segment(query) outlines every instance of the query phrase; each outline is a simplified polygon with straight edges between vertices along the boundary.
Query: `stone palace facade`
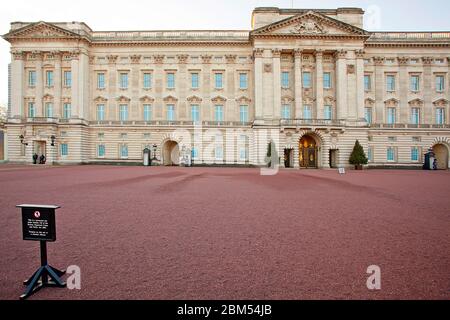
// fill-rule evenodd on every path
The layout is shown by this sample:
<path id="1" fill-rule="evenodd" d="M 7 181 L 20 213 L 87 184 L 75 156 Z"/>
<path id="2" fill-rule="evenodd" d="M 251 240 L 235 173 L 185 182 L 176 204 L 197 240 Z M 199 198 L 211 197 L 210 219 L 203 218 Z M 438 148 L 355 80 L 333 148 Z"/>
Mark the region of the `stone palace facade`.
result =
<path id="1" fill-rule="evenodd" d="M 33 154 L 45 154 L 49 164 L 142 162 L 144 149 L 149 148 L 164 165 L 175 165 L 191 154 L 194 165 L 264 165 L 269 141 L 273 141 L 281 160 L 281 166 L 296 168 L 323 168 L 349 166 L 348 159 L 356 140 L 360 141 L 368 156 L 370 166 L 421 166 L 424 153 L 431 148 L 435 151 L 439 167 L 446 170 L 449 165 L 450 131 L 450 32 L 371 32 L 363 30 L 363 10 L 356 8 L 306 10 L 298 9 L 256 8 L 252 15 L 252 30 L 218 31 L 93 31 L 84 23 L 14 22 L 4 38 L 11 43 L 11 67 L 10 107 L 6 126 L 9 162 L 31 163 Z"/>

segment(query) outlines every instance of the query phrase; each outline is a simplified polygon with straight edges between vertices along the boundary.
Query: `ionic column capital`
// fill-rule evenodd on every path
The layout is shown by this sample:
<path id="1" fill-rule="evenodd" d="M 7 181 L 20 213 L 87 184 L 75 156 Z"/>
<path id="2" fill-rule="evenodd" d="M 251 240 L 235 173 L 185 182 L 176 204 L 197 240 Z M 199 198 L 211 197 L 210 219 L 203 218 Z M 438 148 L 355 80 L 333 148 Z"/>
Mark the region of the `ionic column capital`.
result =
<path id="1" fill-rule="evenodd" d="M 302 57 L 303 49 L 299 48 L 295 49 L 294 50 L 294 57 L 296 58 L 300 58 Z"/>
<path id="2" fill-rule="evenodd" d="M 24 51 L 16 50 L 12 50 L 11 53 L 15 61 L 16 60 L 24 60 L 25 56 L 25 52 Z"/>
<path id="3" fill-rule="evenodd" d="M 262 58 L 262 57 L 264 53 L 264 49 L 260 48 L 257 48 L 253 50 L 253 54 L 254 58 Z"/>
<path id="4" fill-rule="evenodd" d="M 342 49 L 343 50 L 339 50 L 335 52 L 335 58 L 338 59 L 345 59 L 347 56 L 347 51 Z"/>
<path id="5" fill-rule="evenodd" d="M 275 58 L 280 58 L 281 56 L 281 50 L 279 49 L 272 49 L 272 56 Z"/>
<path id="6" fill-rule="evenodd" d="M 359 59 L 363 59 L 365 54 L 365 51 L 361 49 L 360 50 L 356 50 L 355 53 L 356 58 Z"/>

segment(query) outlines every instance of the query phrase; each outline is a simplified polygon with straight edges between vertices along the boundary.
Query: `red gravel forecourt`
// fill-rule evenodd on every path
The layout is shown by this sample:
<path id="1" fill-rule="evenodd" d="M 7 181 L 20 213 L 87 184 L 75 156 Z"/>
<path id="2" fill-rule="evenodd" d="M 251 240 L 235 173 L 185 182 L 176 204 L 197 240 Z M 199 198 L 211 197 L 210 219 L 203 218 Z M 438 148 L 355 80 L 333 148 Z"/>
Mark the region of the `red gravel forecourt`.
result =
<path id="1" fill-rule="evenodd" d="M 57 241 L 48 245 L 49 263 L 60 270 L 76 264 L 81 270 L 81 290 L 45 288 L 29 299 L 353 299 L 450 299 L 450 172 L 369 170 L 340 175 L 335 170 L 281 170 L 276 176 L 261 176 L 259 169 L 225 168 L 177 168 L 155 167 L 86 166 L 52 167 L 0 165 L 1 200 L 0 267 L 0 299 L 17 299 L 25 288 L 21 283 L 39 267 L 39 242 L 22 241 L 20 210 L 14 206 L 21 203 L 54 204 L 63 206 L 57 212 Z M 374 264 L 381 268 L 381 290 L 371 291 L 366 287 L 367 268 Z"/>

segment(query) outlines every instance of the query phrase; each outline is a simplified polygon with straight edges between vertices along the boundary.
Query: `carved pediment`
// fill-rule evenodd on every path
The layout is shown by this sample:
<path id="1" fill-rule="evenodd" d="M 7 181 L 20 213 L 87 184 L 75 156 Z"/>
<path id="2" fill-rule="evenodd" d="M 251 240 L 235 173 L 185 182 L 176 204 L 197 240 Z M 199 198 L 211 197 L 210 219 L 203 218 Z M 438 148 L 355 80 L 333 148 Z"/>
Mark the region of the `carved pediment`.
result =
<path id="1" fill-rule="evenodd" d="M 333 104 L 337 101 L 336 100 L 335 97 L 331 96 L 327 96 L 325 97 L 324 98 L 324 103 L 328 105 Z"/>
<path id="2" fill-rule="evenodd" d="M 108 100 L 107 98 L 100 96 L 99 96 L 95 98 L 94 101 L 94 102 L 98 103 L 103 102 L 107 102 Z"/>
<path id="3" fill-rule="evenodd" d="M 53 101 L 53 96 L 49 94 L 45 94 L 43 97 L 43 101 Z"/>
<path id="4" fill-rule="evenodd" d="M 163 100 L 165 102 L 177 102 L 178 100 L 177 98 L 171 95 L 166 96 Z"/>
<path id="5" fill-rule="evenodd" d="M 80 38 L 80 35 L 52 24 L 40 21 L 36 23 L 30 24 L 18 29 L 11 31 L 3 37 L 7 40 L 20 39 L 27 39 L 31 38 L 35 39 L 46 38 Z"/>
<path id="6" fill-rule="evenodd" d="M 281 101 L 282 99 L 282 103 L 290 103 L 294 101 L 294 98 L 293 97 L 288 95 L 284 95 L 283 97 L 282 95 Z"/>
<path id="7" fill-rule="evenodd" d="M 365 98 L 365 105 L 368 106 L 372 106 L 374 105 L 376 101 L 375 100 L 371 98 L 367 98 L 366 100 Z"/>
<path id="8" fill-rule="evenodd" d="M 140 101 L 146 103 L 150 103 L 154 102 L 155 99 L 153 97 L 146 95 L 142 97 L 141 96 Z"/>
<path id="9" fill-rule="evenodd" d="M 422 106 L 424 102 L 423 101 L 423 100 L 416 98 L 418 99 L 414 99 L 408 102 L 409 105 L 412 106 Z"/>
<path id="10" fill-rule="evenodd" d="M 450 103 L 449 102 L 447 99 L 441 98 L 439 99 L 434 101 L 433 103 L 435 106 L 442 107 L 446 106 Z"/>
<path id="11" fill-rule="evenodd" d="M 277 36 L 320 36 L 351 36 L 368 37 L 371 35 L 366 31 L 357 27 L 335 19 L 314 11 L 308 11 L 308 12 L 285 19 L 260 28 L 255 30 L 250 34 L 253 36 Z"/>
<path id="12" fill-rule="evenodd" d="M 193 96 L 189 96 L 187 99 L 188 102 L 194 103 L 198 103 L 202 102 L 202 98 L 195 95 L 191 95 Z"/>
<path id="13" fill-rule="evenodd" d="M 217 96 L 211 99 L 211 101 L 215 103 L 222 103 L 226 102 L 227 99 L 221 96 Z"/>
<path id="14" fill-rule="evenodd" d="M 251 99 L 245 96 L 242 96 L 236 99 L 236 101 L 240 103 L 244 103 L 248 104 L 251 103 Z"/>
<path id="15" fill-rule="evenodd" d="M 400 101 L 394 98 L 390 98 L 392 99 L 389 99 L 384 102 L 386 106 L 397 106 L 399 102 Z"/>
<path id="16" fill-rule="evenodd" d="M 125 96 L 119 96 L 117 99 L 118 102 L 130 102 L 131 100 L 131 99 Z"/>

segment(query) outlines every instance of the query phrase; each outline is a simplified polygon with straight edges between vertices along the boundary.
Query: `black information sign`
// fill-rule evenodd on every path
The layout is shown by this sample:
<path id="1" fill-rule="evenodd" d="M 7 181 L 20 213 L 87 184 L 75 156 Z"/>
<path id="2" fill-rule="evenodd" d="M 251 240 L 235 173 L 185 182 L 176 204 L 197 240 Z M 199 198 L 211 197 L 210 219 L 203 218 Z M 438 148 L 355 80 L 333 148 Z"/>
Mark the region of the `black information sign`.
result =
<path id="1" fill-rule="evenodd" d="M 33 241 L 45 241 L 52 242 L 56 241 L 56 233 L 55 214 L 55 210 L 59 208 L 58 206 L 20 205 L 22 209 L 22 217 L 23 239 Z"/>
<path id="2" fill-rule="evenodd" d="M 23 239 L 33 241 L 40 241 L 40 245 L 41 267 L 33 274 L 34 275 L 23 283 L 27 286 L 27 288 L 24 294 L 20 296 L 20 299 L 25 299 L 34 293 L 45 287 L 53 287 L 64 288 L 67 284 L 60 279 L 65 273 L 65 271 L 61 271 L 49 265 L 47 261 L 47 248 L 46 243 L 56 241 L 55 209 L 61 208 L 59 206 L 49 205 L 35 205 L 24 204 L 16 206 L 22 209 L 22 217 Z"/>

